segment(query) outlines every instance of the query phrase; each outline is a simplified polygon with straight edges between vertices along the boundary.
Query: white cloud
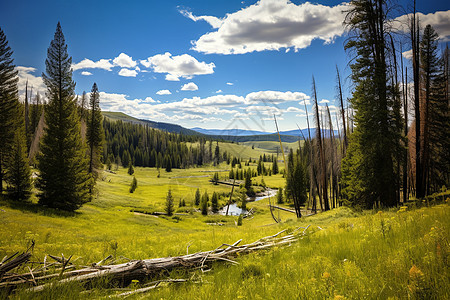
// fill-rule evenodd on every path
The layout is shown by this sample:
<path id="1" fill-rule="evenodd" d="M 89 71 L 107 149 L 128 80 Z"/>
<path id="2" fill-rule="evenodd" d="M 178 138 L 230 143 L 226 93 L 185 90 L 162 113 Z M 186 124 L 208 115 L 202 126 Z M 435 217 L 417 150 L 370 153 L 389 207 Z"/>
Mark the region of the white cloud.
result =
<path id="1" fill-rule="evenodd" d="M 297 107 L 289 107 L 284 111 L 287 112 L 300 112 L 305 113 L 305 111 Z"/>
<path id="2" fill-rule="evenodd" d="M 165 89 L 164 90 L 160 90 L 155 93 L 158 95 L 170 95 L 171 93 L 169 90 Z"/>
<path id="3" fill-rule="evenodd" d="M 90 72 L 86 71 L 82 71 L 81 74 L 82 75 L 87 76 L 89 76 L 94 75 Z"/>
<path id="4" fill-rule="evenodd" d="M 194 83 L 193 82 L 189 82 L 189 83 L 183 85 L 181 89 L 183 91 L 194 91 L 198 90 L 198 86 Z"/>
<path id="5" fill-rule="evenodd" d="M 299 92 L 293 92 L 287 91 L 289 92 L 271 91 L 261 91 L 257 92 L 253 92 L 248 94 L 245 99 L 248 104 L 256 103 L 260 102 L 264 103 L 269 102 L 275 104 L 279 104 L 284 102 L 308 100 L 309 96 L 303 93 Z"/>
<path id="6" fill-rule="evenodd" d="M 158 101 L 156 101 L 151 97 L 146 97 L 144 101 L 150 103 L 155 103 Z"/>
<path id="7" fill-rule="evenodd" d="M 111 68 L 115 66 L 110 62 L 110 59 L 100 59 L 99 61 L 95 62 L 89 59 L 85 59 L 78 63 L 74 64 L 72 64 L 72 70 L 74 71 L 82 69 L 103 69 L 111 72 Z"/>
<path id="8" fill-rule="evenodd" d="M 330 103 L 330 101 L 326 99 L 322 99 L 319 103 L 323 104 L 328 103 Z"/>
<path id="9" fill-rule="evenodd" d="M 214 93 L 218 93 L 216 94 L 222 93 L 222 90 L 220 89 L 218 90 Z"/>
<path id="10" fill-rule="evenodd" d="M 402 56 L 406 59 L 412 59 L 412 49 L 402 52 Z"/>
<path id="11" fill-rule="evenodd" d="M 180 10 L 180 13 L 184 16 L 196 22 L 200 20 L 206 21 L 208 23 L 214 28 L 218 28 L 222 25 L 223 21 L 220 19 L 216 17 L 212 16 L 195 16 L 190 12 L 186 10 Z"/>
<path id="12" fill-rule="evenodd" d="M 441 39 L 445 42 L 450 41 L 450 10 L 445 11 L 438 11 L 433 13 L 425 14 L 419 12 L 415 15 L 419 18 L 419 25 L 424 28 L 426 25 L 430 24 L 435 30 L 438 34 Z M 408 15 L 403 15 L 395 19 L 393 24 L 397 30 L 407 33 L 410 31 L 409 26 L 410 22 L 409 20 L 412 16 L 412 14 L 406 14 Z"/>
<path id="13" fill-rule="evenodd" d="M 216 31 L 209 32 L 201 36 L 197 41 L 193 41 L 193 50 L 204 53 L 233 54 L 242 54 L 256 51 L 273 50 L 292 47 L 296 50 L 308 47 L 314 39 L 319 39 L 327 43 L 331 43 L 337 37 L 344 33 L 343 22 L 348 3 L 343 3 L 333 7 L 317 4 L 313 4 L 308 2 L 297 5 L 287 0 L 261 0 L 256 3 L 233 13 L 228 14 L 222 19 L 206 16 L 200 17 L 185 15 L 195 21 L 201 19 L 214 24 L 213 27 L 218 26 Z"/>
<path id="14" fill-rule="evenodd" d="M 121 53 L 118 57 L 114 58 L 113 62 L 114 64 L 123 68 L 133 68 L 137 65 L 136 61 L 133 61 L 132 57 L 131 57 L 124 53 Z"/>
<path id="15" fill-rule="evenodd" d="M 306 105 L 310 105 L 311 103 L 310 99 L 309 101 L 309 97 L 308 95 L 308 99 L 303 100 L 298 103 L 303 106 L 306 104 Z"/>
<path id="16" fill-rule="evenodd" d="M 234 83 L 228 82 L 225 84 L 232 86 L 233 84 Z"/>
<path id="17" fill-rule="evenodd" d="M 142 60 L 140 61 L 142 65 L 148 68 L 151 67 L 155 73 L 167 73 L 166 80 L 173 81 L 178 81 L 180 77 L 187 79 L 191 79 L 195 75 L 199 75 L 210 74 L 214 73 L 215 64 L 213 63 L 200 62 L 193 57 L 187 54 L 176 56 L 172 56 L 172 54 L 168 52 L 164 54 L 158 54 L 148 58 L 147 60 Z"/>
<path id="18" fill-rule="evenodd" d="M 118 74 L 121 76 L 128 77 L 136 77 L 137 73 L 135 70 L 125 69 L 127 68 L 122 68 L 119 72 Z"/>
<path id="19" fill-rule="evenodd" d="M 248 106 L 244 108 L 247 112 L 253 112 L 259 114 L 261 114 L 267 116 L 271 116 L 273 120 L 273 115 L 280 116 L 283 114 L 283 110 L 277 107 L 273 106 L 268 106 L 270 105 L 264 106 L 260 106 L 256 105 L 254 106 Z"/>
<path id="20" fill-rule="evenodd" d="M 100 105 L 102 110 L 107 111 L 116 111 L 123 112 L 127 114 L 138 118 L 142 118 L 155 120 L 165 120 L 167 121 L 171 119 L 165 114 L 159 111 L 154 109 L 154 105 L 147 103 L 150 101 L 139 99 L 128 99 L 128 96 L 124 94 L 118 94 L 112 93 L 100 92 Z"/>
<path id="21" fill-rule="evenodd" d="M 30 74 L 35 72 L 37 68 L 31 67 L 17 66 L 16 69 L 18 72 L 19 81 L 18 84 L 19 95 L 21 102 L 23 99 L 22 95 L 25 93 L 26 82 L 28 81 L 28 87 L 29 89 L 33 88 L 33 95 L 39 92 L 42 100 L 45 96 L 45 92 L 46 94 L 47 89 L 41 77 Z"/>
<path id="22" fill-rule="evenodd" d="M 170 81 L 180 81 L 180 80 L 177 76 L 170 74 L 166 74 L 165 79 L 165 80 Z"/>

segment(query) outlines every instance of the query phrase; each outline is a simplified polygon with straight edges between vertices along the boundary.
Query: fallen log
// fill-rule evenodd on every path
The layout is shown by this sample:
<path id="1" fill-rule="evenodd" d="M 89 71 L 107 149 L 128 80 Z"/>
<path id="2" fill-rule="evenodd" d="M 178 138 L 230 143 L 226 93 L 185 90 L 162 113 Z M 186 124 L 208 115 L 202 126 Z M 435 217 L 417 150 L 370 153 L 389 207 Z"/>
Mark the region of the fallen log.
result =
<path id="1" fill-rule="evenodd" d="M 87 267 L 83 267 L 77 270 L 69 270 L 68 264 L 71 258 L 65 259 L 63 255 L 60 260 L 63 264 L 62 268 L 54 269 L 52 274 L 41 276 L 37 276 L 43 274 L 35 272 L 30 269 L 30 273 L 18 274 L 4 274 L 8 277 L 0 280 L 0 288 L 7 288 L 10 290 L 26 285 L 34 285 L 27 290 L 35 292 L 41 291 L 56 284 L 63 284 L 74 282 L 85 284 L 88 289 L 90 282 L 100 279 L 106 279 L 117 282 L 122 286 L 126 286 L 133 280 L 146 280 L 157 277 L 169 271 L 176 269 L 188 269 L 195 270 L 200 269 L 204 272 L 209 271 L 210 266 L 207 265 L 212 262 L 225 262 L 233 264 L 239 264 L 233 259 L 240 255 L 281 246 L 288 245 L 299 240 L 300 237 L 304 235 L 309 226 L 307 227 L 300 227 L 289 233 L 287 230 L 283 230 L 273 235 L 262 238 L 250 244 L 240 245 L 241 239 L 232 244 L 224 244 L 213 250 L 200 252 L 173 257 L 156 258 L 130 261 L 120 264 L 102 265 L 109 257 L 99 262 Z M 27 261 L 31 255 L 27 254 Z M 70 268 L 76 267 L 71 264 Z M 50 278 L 52 281 L 48 282 Z"/>

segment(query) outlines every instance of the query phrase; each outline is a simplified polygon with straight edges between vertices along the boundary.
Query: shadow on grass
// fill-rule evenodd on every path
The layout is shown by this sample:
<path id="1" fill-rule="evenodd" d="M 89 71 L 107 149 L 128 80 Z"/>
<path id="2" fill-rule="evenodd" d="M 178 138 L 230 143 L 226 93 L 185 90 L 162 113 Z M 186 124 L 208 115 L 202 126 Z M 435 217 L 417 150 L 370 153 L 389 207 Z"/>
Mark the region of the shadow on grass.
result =
<path id="1" fill-rule="evenodd" d="M 66 211 L 58 209 L 52 208 L 27 201 L 26 202 L 20 201 L 15 201 L 7 197 L 7 195 L 0 195 L 0 205 L 4 205 L 10 208 L 22 211 L 23 212 L 29 212 L 39 214 L 44 216 L 57 217 L 74 217 L 81 214 L 80 212 L 76 212 Z"/>

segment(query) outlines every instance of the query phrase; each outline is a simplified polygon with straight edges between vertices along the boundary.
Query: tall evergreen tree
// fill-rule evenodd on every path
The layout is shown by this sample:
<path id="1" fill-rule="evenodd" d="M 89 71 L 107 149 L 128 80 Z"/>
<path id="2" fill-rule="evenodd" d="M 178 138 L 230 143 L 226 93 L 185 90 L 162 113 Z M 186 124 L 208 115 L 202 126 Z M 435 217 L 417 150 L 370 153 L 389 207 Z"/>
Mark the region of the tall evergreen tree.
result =
<path id="1" fill-rule="evenodd" d="M 5 34 L 0 27 L 0 141 L 0 194 L 3 190 L 3 182 L 5 171 L 5 164 L 11 151 L 14 141 L 15 132 L 17 125 L 17 120 L 19 113 L 18 90 L 17 84 L 18 82 L 18 71 L 16 71 L 12 56 L 13 52 L 9 46 Z"/>
<path id="2" fill-rule="evenodd" d="M 301 206 L 306 202 L 307 198 L 306 191 L 307 187 L 306 178 L 306 172 L 304 163 L 301 160 L 299 155 L 293 153 L 292 148 L 288 156 L 288 168 L 286 182 L 286 195 L 293 200 L 296 213 L 297 217 L 301 217 Z"/>
<path id="3" fill-rule="evenodd" d="M 95 169 L 100 167 L 101 163 L 100 159 L 102 151 L 102 144 L 104 132 L 102 124 L 102 117 L 100 108 L 99 103 L 100 99 L 97 85 L 94 83 L 91 91 L 90 98 L 90 109 L 87 120 L 86 140 L 89 148 L 89 165 L 88 172 L 93 175 L 93 179 L 97 179 L 97 173 Z"/>
<path id="4" fill-rule="evenodd" d="M 429 132 L 430 124 L 433 120 L 430 117 L 430 106 L 431 98 L 435 98 L 440 93 L 435 93 L 432 96 L 432 89 L 440 71 L 439 57 L 437 52 L 438 42 L 438 35 L 431 25 L 427 25 L 424 30 L 420 44 L 419 52 L 420 56 L 420 71 L 423 95 L 420 102 L 421 120 L 421 138 L 419 142 L 421 143 L 421 151 L 422 173 L 421 177 L 424 196 L 430 190 L 429 185 L 430 159 L 430 145 Z"/>
<path id="5" fill-rule="evenodd" d="M 202 197 L 200 207 L 201 205 L 201 211 L 202 215 L 207 215 L 208 213 L 209 197 L 207 192 L 206 190 Z"/>
<path id="6" fill-rule="evenodd" d="M 170 188 L 166 197 L 165 210 L 165 211 L 168 216 L 172 216 L 174 211 L 174 201 L 171 190 Z"/>
<path id="7" fill-rule="evenodd" d="M 213 213 L 217 213 L 219 209 L 218 200 L 218 196 L 216 192 L 213 192 L 213 194 L 211 200 L 211 209 Z"/>
<path id="8" fill-rule="evenodd" d="M 200 205 L 201 197 L 200 190 L 197 188 L 195 195 L 195 204 L 196 206 Z"/>
<path id="9" fill-rule="evenodd" d="M 89 191 L 90 181 L 88 173 L 88 163 L 85 157 L 86 148 L 81 139 L 80 126 L 80 121 L 75 100 L 74 92 L 75 84 L 72 79 L 71 58 L 68 54 L 67 48 L 61 26 L 58 22 L 54 38 L 51 42 L 46 61 L 46 73 L 41 74 L 47 87 L 47 97 L 49 101 L 45 109 L 45 120 L 46 126 L 40 147 L 41 152 L 38 156 L 38 168 L 40 173 L 38 177 L 36 186 L 40 190 L 38 203 L 52 207 L 70 211 L 74 211 L 89 200 Z"/>
<path id="10" fill-rule="evenodd" d="M 25 133 L 23 114 L 19 114 L 18 125 L 16 129 L 13 143 L 7 164 L 6 163 L 7 170 L 5 178 L 8 185 L 8 194 L 15 200 L 26 200 L 30 197 L 32 188 L 31 177 L 31 173 L 28 156 Z"/>
<path id="11" fill-rule="evenodd" d="M 355 0 L 351 2 L 350 10 L 345 19 L 351 33 L 351 37 L 345 46 L 346 50 L 354 50 L 356 56 L 351 66 L 352 73 L 351 77 L 355 85 L 355 89 L 350 100 L 355 113 L 354 118 L 356 126 L 350 140 L 349 147 L 345 158 L 342 163 L 342 181 L 344 185 L 343 191 L 351 205 L 371 208 L 375 203 L 393 207 L 397 202 L 396 183 L 398 179 L 398 170 L 395 166 L 396 158 L 400 156 L 401 126 L 391 126 L 401 121 L 397 119 L 394 98 L 394 87 L 388 84 L 392 81 L 388 78 L 385 37 L 388 33 L 386 28 L 388 8 L 384 0 L 377 1 L 369 0 Z"/>

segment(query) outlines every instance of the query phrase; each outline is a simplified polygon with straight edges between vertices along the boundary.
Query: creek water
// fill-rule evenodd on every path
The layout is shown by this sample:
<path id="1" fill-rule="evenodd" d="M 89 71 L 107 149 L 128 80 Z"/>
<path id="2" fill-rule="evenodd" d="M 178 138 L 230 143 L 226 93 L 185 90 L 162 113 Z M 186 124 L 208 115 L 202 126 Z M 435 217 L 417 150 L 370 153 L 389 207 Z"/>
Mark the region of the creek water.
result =
<path id="1" fill-rule="evenodd" d="M 274 189 L 267 189 L 263 194 L 255 197 L 247 197 L 247 202 L 259 201 L 269 197 L 273 197 L 277 194 L 278 190 Z M 237 203 L 233 203 L 229 205 L 229 207 L 228 214 L 234 216 L 238 216 L 241 214 L 246 212 L 246 210 L 242 210 L 241 208 L 237 206 Z M 227 206 L 224 206 L 219 212 L 219 214 L 224 215 L 225 215 L 227 210 Z"/>

